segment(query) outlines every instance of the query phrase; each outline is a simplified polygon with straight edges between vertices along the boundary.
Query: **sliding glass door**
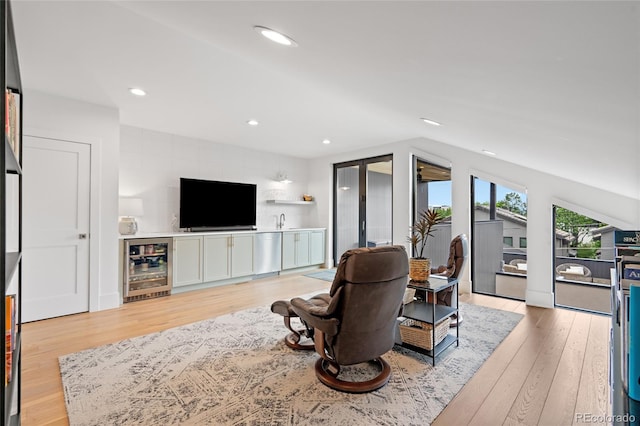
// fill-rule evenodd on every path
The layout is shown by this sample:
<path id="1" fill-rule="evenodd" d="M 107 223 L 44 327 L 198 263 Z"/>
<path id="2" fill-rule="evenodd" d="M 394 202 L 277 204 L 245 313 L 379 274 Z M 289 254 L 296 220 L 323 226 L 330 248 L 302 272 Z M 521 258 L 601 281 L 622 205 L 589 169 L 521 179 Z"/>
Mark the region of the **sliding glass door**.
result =
<path id="1" fill-rule="evenodd" d="M 337 263 L 343 252 L 352 248 L 385 245 L 391 245 L 392 239 L 392 155 L 378 157 L 347 162 L 334 165 L 334 258 Z"/>
<path id="2" fill-rule="evenodd" d="M 527 194 L 510 188 L 472 176 L 472 213 L 473 235 L 471 242 L 472 264 L 472 278 L 473 292 L 510 298 L 525 300 L 527 283 Z"/>

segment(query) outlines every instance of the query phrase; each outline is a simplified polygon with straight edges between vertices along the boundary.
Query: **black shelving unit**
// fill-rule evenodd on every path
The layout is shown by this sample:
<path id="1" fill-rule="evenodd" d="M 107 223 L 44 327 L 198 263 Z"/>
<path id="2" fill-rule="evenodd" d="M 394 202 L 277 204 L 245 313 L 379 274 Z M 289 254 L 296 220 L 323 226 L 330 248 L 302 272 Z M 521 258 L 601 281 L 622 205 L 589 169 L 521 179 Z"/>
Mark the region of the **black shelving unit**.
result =
<path id="1" fill-rule="evenodd" d="M 3 85 L 3 97 L 0 103 L 0 116 L 4 138 L 5 149 L 0 149 L 0 161 L 4 166 L 4 173 L 0 174 L 0 265 L 0 276 L 4 281 L 2 287 L 4 299 L 0 305 L 0 318 L 4 339 L 3 350 L 5 365 L 3 369 L 2 404 L 2 420 L 4 425 L 19 425 L 21 414 L 21 319 L 22 267 L 22 119 L 23 102 L 22 89 L 10 1 L 0 0 L 0 18 L 2 22 L 2 28 L 0 77 Z M 7 184 L 17 186 L 17 205 L 14 197 L 8 198 Z M 13 314 L 7 310 L 7 296 L 13 296 Z M 17 224 L 7 225 L 7 218 L 17 216 Z M 7 338 L 7 314 L 9 314 L 9 325 L 11 333 Z M 10 360 L 10 368 L 6 367 Z"/>
<path id="2" fill-rule="evenodd" d="M 436 303 L 437 292 L 453 287 L 453 291 L 457 293 L 458 289 L 458 278 L 440 278 L 433 276 L 425 283 L 419 283 L 409 282 L 408 288 L 416 289 L 417 292 L 422 292 L 424 296 L 424 300 L 416 300 L 404 305 L 403 313 L 403 317 L 426 323 L 431 325 L 432 342 L 436 342 L 436 324 L 438 324 L 443 320 L 454 315 L 458 315 L 458 305 L 450 307 Z M 402 340 L 399 330 L 396 334 L 396 344 L 426 355 L 432 359 L 432 365 L 435 366 L 437 356 L 453 344 L 459 345 L 459 328 L 455 327 L 455 336 L 450 332 L 431 350 L 410 344 Z M 431 297 L 425 297 L 428 293 Z"/>

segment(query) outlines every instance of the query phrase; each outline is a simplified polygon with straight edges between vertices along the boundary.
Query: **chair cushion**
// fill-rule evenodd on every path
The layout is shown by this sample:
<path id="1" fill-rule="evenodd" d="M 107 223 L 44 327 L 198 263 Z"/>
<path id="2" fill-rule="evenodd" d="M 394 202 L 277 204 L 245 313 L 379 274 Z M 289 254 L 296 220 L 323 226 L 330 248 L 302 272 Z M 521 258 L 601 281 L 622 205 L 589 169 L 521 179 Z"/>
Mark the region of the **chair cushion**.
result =
<path id="1" fill-rule="evenodd" d="M 293 310 L 290 302 L 285 300 L 279 300 L 272 303 L 271 307 L 271 311 L 285 317 L 296 317 L 297 315 Z"/>
<path id="2" fill-rule="evenodd" d="M 307 324 L 311 327 L 322 331 L 329 336 L 333 336 L 337 334 L 340 321 L 336 318 L 331 318 L 327 313 L 328 305 L 318 305 L 308 300 L 300 298 L 292 298 L 291 303 L 292 307 L 298 316 Z M 317 298 L 314 302 L 318 302 Z"/>
<path id="3" fill-rule="evenodd" d="M 581 266 L 569 266 L 565 271 L 566 273 L 575 274 L 584 275 L 584 268 Z"/>
<path id="4" fill-rule="evenodd" d="M 291 302 L 286 300 L 279 300 L 272 303 L 271 308 L 271 312 L 279 314 L 285 317 L 298 317 L 292 306 Z M 323 293 L 316 295 L 307 300 L 307 302 L 315 306 L 320 307 L 326 307 L 329 305 L 331 298 L 328 293 Z"/>

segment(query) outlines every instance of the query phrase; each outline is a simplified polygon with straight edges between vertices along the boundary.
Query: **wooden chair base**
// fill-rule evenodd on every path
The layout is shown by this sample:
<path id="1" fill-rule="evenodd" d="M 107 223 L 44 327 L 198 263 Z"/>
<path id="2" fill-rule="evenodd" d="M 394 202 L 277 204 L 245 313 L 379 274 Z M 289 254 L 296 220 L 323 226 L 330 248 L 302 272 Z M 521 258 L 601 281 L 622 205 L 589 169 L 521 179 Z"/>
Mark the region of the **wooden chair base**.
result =
<path id="1" fill-rule="evenodd" d="M 383 358 L 376 358 L 370 362 L 376 364 L 381 371 L 376 377 L 367 381 L 357 382 L 346 381 L 336 378 L 340 370 L 339 366 L 325 359 L 319 358 L 315 365 L 315 371 L 318 378 L 323 384 L 333 389 L 344 392 L 355 393 L 364 393 L 374 391 L 386 385 L 389 380 L 391 373 L 390 365 Z"/>
<path id="2" fill-rule="evenodd" d="M 285 344 L 290 348 L 297 350 L 314 350 L 314 342 L 310 341 L 309 343 L 301 344 L 299 343 L 301 338 L 301 333 L 302 335 L 306 330 L 300 330 L 298 331 L 294 331 L 286 336 L 284 340 Z"/>

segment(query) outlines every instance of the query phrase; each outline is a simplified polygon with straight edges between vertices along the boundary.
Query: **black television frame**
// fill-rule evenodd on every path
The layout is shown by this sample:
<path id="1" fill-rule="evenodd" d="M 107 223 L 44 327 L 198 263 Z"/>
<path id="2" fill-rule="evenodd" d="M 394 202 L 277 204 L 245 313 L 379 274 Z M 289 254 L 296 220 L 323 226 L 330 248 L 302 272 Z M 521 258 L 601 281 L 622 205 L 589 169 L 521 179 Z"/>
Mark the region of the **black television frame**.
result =
<path id="1" fill-rule="evenodd" d="M 180 228 L 195 232 L 200 231 L 249 230 L 257 229 L 257 184 L 189 178 L 180 177 L 180 198 L 179 202 L 180 216 Z"/>

